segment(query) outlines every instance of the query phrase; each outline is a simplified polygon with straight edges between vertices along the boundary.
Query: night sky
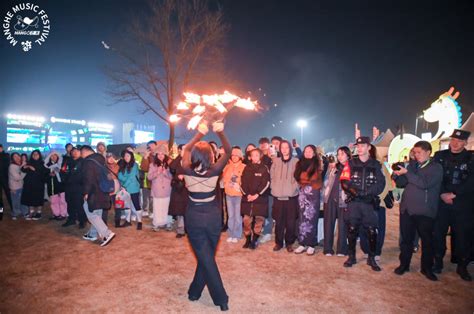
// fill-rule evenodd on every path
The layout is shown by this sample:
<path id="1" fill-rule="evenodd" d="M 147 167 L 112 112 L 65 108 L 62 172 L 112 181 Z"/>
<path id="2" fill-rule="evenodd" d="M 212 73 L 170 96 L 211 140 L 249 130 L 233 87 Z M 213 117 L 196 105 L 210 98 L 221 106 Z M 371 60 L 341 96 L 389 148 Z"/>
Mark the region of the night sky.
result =
<path id="1" fill-rule="evenodd" d="M 305 131 L 305 143 L 311 142 L 317 144 L 328 138 L 352 140 L 354 123 L 359 122 L 363 134 L 369 134 L 374 124 L 383 131 L 389 127 L 395 132 L 397 124 L 404 123 L 408 131 L 414 132 L 415 117 L 430 105 L 442 93 L 452 85 L 462 93 L 458 100 L 463 110 L 463 120 L 474 110 L 474 3 L 469 1 L 279 1 L 222 0 L 218 2 L 222 5 L 227 22 L 231 27 L 227 37 L 225 54 L 227 68 L 233 78 L 263 104 L 268 106 L 270 110 L 260 113 L 234 113 L 229 117 L 226 128 L 233 143 L 242 145 L 257 141 L 259 137 L 277 135 L 299 139 L 299 130 L 295 122 L 300 118 L 306 118 L 310 122 Z M 168 137 L 167 127 L 151 114 L 141 115 L 136 102 L 109 106 L 113 101 L 105 92 L 108 80 L 101 69 L 110 63 L 110 52 L 103 48 L 101 40 L 110 43 L 121 39 L 124 30 L 139 7 L 144 5 L 142 1 L 97 0 L 93 1 L 50 1 L 36 1 L 47 13 L 51 22 L 51 32 L 45 44 L 27 53 L 9 45 L 3 34 L 0 43 L 2 81 L 0 85 L 0 114 L 8 113 L 52 115 L 112 123 L 116 125 L 129 121 L 156 124 L 163 140 Z M 3 1 L 0 5 L 2 18 L 12 5 L 20 1 Z"/>

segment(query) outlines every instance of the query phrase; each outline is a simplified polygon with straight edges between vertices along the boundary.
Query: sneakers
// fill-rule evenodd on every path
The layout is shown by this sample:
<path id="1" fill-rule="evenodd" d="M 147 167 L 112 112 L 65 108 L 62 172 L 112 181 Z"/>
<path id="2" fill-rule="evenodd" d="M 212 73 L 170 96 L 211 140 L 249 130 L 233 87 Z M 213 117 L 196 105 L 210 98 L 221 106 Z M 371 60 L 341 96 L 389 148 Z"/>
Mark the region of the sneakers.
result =
<path id="1" fill-rule="evenodd" d="M 25 220 L 32 220 L 32 218 L 34 214 L 33 213 L 29 213 L 31 214 L 28 214 L 24 216 Z"/>
<path id="2" fill-rule="evenodd" d="M 32 220 L 36 221 L 41 219 L 42 218 L 42 214 L 37 212 L 38 213 L 33 214 L 32 216 Z"/>
<path id="3" fill-rule="evenodd" d="M 325 256 L 330 257 L 334 255 L 330 253 L 326 253 Z"/>
<path id="4" fill-rule="evenodd" d="M 270 234 L 266 234 L 262 236 L 259 241 L 261 244 L 271 241 L 272 235 Z"/>
<path id="5" fill-rule="evenodd" d="M 315 248 L 311 247 L 310 246 L 307 250 L 307 255 L 310 255 L 308 256 L 314 255 L 316 251 Z"/>
<path id="6" fill-rule="evenodd" d="M 347 255 L 342 254 L 338 253 L 340 254 L 337 254 L 337 257 L 343 257 Z"/>
<path id="7" fill-rule="evenodd" d="M 110 232 L 109 236 L 104 238 L 102 244 L 101 242 L 100 246 L 103 247 L 109 244 L 115 236 L 115 233 L 111 232 Z"/>
<path id="8" fill-rule="evenodd" d="M 294 253 L 297 254 L 301 254 L 305 252 L 306 250 L 307 252 L 307 248 L 305 246 L 301 246 L 301 244 L 295 251 L 294 249 Z"/>
<path id="9" fill-rule="evenodd" d="M 226 242 L 230 243 L 233 242 L 233 238 L 232 237 L 228 237 L 230 238 L 227 238 Z"/>
<path id="10" fill-rule="evenodd" d="M 90 236 L 87 232 L 86 234 L 84 234 L 82 238 L 85 240 L 91 241 L 92 242 L 97 240 L 97 237 Z"/>
<path id="11" fill-rule="evenodd" d="M 145 209 L 142 213 L 142 217 L 148 217 L 149 215 L 148 211 L 145 211 Z"/>
<path id="12" fill-rule="evenodd" d="M 232 238 L 232 241 L 230 242 L 234 243 L 238 243 L 239 239 L 237 238 Z"/>
<path id="13" fill-rule="evenodd" d="M 18 220 L 19 219 L 15 216 L 13 216 L 10 218 L 14 221 Z"/>

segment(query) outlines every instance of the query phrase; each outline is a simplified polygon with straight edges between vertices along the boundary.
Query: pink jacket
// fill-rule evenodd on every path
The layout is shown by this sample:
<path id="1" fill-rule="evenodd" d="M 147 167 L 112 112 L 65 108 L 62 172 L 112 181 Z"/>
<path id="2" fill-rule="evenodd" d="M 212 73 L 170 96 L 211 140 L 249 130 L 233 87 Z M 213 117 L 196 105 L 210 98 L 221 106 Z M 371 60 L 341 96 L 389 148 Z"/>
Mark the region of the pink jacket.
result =
<path id="1" fill-rule="evenodd" d="M 152 163 L 149 168 L 148 176 L 148 180 L 152 181 L 151 188 L 151 193 L 152 197 L 157 198 L 165 198 L 170 197 L 171 193 L 171 185 L 172 175 L 169 169 L 163 169 L 162 167 L 158 167 Z"/>

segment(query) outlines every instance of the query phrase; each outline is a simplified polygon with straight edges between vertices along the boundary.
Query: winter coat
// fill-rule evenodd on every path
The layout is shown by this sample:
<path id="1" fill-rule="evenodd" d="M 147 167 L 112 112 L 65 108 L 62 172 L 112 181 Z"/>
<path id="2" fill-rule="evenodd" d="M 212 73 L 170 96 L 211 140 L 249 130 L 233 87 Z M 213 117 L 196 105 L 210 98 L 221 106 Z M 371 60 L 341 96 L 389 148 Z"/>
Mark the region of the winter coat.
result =
<path id="1" fill-rule="evenodd" d="M 83 175 L 82 176 L 83 159 L 79 157 L 76 161 L 72 158 L 67 158 L 66 162 L 63 162 L 63 164 L 61 176 L 65 191 L 69 194 L 69 192 L 76 193 L 78 192 L 82 194 Z"/>
<path id="2" fill-rule="evenodd" d="M 407 168 L 408 172 L 406 174 L 396 178 L 395 180 L 397 184 L 405 187 L 400 207 L 400 212 L 403 213 L 407 211 L 409 215 L 420 215 L 435 218 L 437 214 L 440 193 L 443 177 L 443 169 L 441 165 L 433 161 L 429 161 L 428 164 L 417 169 L 416 162 L 412 161 Z"/>
<path id="3" fill-rule="evenodd" d="M 5 184 L 9 183 L 8 182 L 8 178 L 10 161 L 10 157 L 8 153 L 3 152 L 1 153 L 0 154 L 0 183 Z"/>
<path id="4" fill-rule="evenodd" d="M 111 206 L 111 202 L 109 194 L 104 192 L 100 188 L 100 180 L 102 168 L 100 167 L 105 167 L 105 158 L 99 154 L 95 153 L 85 158 L 82 164 L 83 184 L 83 195 L 87 194 L 88 198 L 87 200 L 89 211 L 100 209 L 109 209 Z"/>
<path id="5" fill-rule="evenodd" d="M 138 166 L 135 162 L 129 172 L 125 167 L 124 172 L 120 171 L 119 170 L 118 177 L 121 185 L 126 189 L 129 194 L 133 194 L 141 192 L 140 191 L 139 173 Z"/>
<path id="6" fill-rule="evenodd" d="M 241 204 L 241 214 L 243 215 L 268 217 L 268 201 L 270 181 L 270 174 L 267 167 L 262 164 L 255 164 L 253 163 L 246 166 L 243 171 L 241 181 L 242 179 L 241 188 L 243 194 Z M 254 195 L 259 194 L 258 198 L 252 202 L 247 201 L 247 195 Z"/>
<path id="7" fill-rule="evenodd" d="M 169 208 L 169 215 L 185 216 L 185 214 L 188 203 L 188 192 L 186 188 L 184 178 L 180 180 L 179 175 L 183 175 L 184 171 L 181 164 L 182 159 L 180 155 L 170 163 L 169 167 L 173 177 L 171 182 L 171 186 L 172 190 Z"/>
<path id="8" fill-rule="evenodd" d="M 241 187 L 240 189 L 241 182 L 241 178 L 243 171 L 246 166 L 241 160 L 236 163 L 230 161 L 223 170 L 222 179 L 223 185 L 224 183 L 225 194 L 231 196 L 242 196 Z"/>
<path id="9" fill-rule="evenodd" d="M 50 196 L 62 193 L 64 192 L 64 185 L 62 182 L 60 174 L 63 157 L 56 152 L 52 151 L 46 158 L 44 162 L 45 167 L 49 170 L 48 175 L 46 179 L 48 196 Z M 55 164 L 51 162 L 51 156 L 55 154 L 58 156 L 58 160 Z"/>
<path id="10" fill-rule="evenodd" d="M 292 157 L 290 160 L 285 162 L 282 158 L 274 158 L 270 171 L 271 183 L 271 192 L 274 197 L 281 199 L 288 199 L 286 198 L 297 196 L 299 192 L 298 184 L 294 177 L 295 168 L 298 161 L 298 159 Z"/>
<path id="11" fill-rule="evenodd" d="M 42 206 L 44 203 L 45 181 L 46 178 L 49 173 L 48 169 L 46 169 L 42 160 L 32 160 L 27 164 L 35 168 L 34 171 L 28 168 L 22 168 L 22 171 L 27 174 L 25 175 L 23 189 L 21 200 L 21 204 L 27 206 Z"/>
<path id="12" fill-rule="evenodd" d="M 151 189 L 151 193 L 152 197 L 157 198 L 166 198 L 170 197 L 171 193 L 171 185 L 172 175 L 169 168 L 165 168 L 156 166 L 154 162 L 149 166 L 148 179 L 152 181 Z"/>
<path id="13" fill-rule="evenodd" d="M 9 187 L 11 191 L 15 191 L 23 188 L 25 173 L 21 171 L 21 166 L 18 165 L 14 163 L 11 163 L 9 167 L 9 172 L 8 176 L 9 182 Z"/>

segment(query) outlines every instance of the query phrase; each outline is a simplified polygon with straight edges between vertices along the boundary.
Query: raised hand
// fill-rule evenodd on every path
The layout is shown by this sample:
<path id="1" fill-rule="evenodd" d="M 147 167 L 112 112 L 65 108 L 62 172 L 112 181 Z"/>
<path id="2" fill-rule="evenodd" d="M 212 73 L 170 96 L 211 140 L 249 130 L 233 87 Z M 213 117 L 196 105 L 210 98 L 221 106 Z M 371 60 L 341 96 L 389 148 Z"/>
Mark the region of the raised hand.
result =
<path id="1" fill-rule="evenodd" d="M 223 131 L 224 129 L 224 123 L 221 121 L 217 121 L 212 124 L 213 130 L 213 132 L 218 133 Z"/>
<path id="2" fill-rule="evenodd" d="M 206 123 L 200 123 L 197 128 L 200 133 L 204 135 L 206 135 L 209 131 L 209 130 Z"/>

